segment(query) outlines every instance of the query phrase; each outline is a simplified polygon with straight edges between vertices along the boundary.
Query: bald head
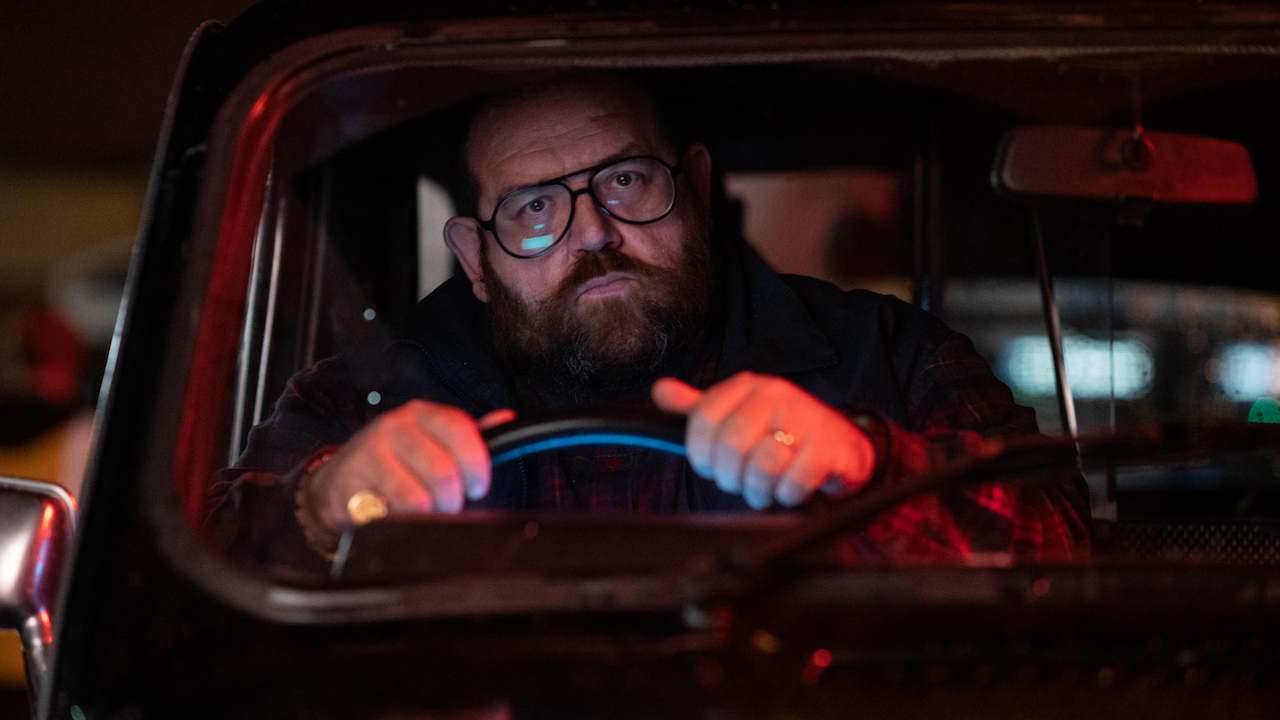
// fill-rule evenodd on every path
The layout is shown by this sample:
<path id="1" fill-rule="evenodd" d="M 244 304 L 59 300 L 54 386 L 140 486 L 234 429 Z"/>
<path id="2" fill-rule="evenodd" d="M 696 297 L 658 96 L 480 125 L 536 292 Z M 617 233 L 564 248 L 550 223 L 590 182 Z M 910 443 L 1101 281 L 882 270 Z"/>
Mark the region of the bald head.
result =
<path id="1" fill-rule="evenodd" d="M 501 197 L 515 188 L 546 180 L 547 174 L 536 176 L 523 172 L 535 166 L 544 172 L 548 164 L 563 167 L 562 174 L 600 162 L 601 138 L 607 135 L 632 135 L 626 147 L 604 148 L 609 155 L 619 157 L 638 154 L 654 155 L 674 164 L 679 160 L 653 98 L 644 88 L 624 74 L 602 72 L 567 76 L 540 85 L 521 87 L 491 98 L 474 118 L 465 144 L 465 160 L 478 215 L 486 218 Z"/>

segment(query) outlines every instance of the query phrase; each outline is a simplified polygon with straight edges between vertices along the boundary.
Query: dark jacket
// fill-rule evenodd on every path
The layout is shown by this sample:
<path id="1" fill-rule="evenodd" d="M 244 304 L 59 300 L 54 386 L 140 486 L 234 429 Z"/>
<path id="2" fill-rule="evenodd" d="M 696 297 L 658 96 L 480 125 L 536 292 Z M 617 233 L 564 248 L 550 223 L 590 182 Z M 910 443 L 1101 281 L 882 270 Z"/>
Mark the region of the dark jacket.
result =
<path id="1" fill-rule="evenodd" d="M 971 449 L 982 438 L 1037 432 L 1033 411 L 1019 405 L 967 339 L 928 314 L 891 297 L 864 291 L 844 291 L 816 279 L 775 274 L 750 248 L 740 244 L 726 253 L 722 273 L 723 319 L 713 380 L 746 370 L 783 376 L 838 410 L 875 419 L 866 426 L 878 448 L 876 482 L 894 482 Z M 462 276 L 451 279 L 417 305 L 401 338 L 382 349 L 357 349 L 303 371 L 293 378 L 268 419 L 252 431 L 242 459 L 216 483 L 212 530 L 234 553 L 256 564 L 314 561 L 294 518 L 294 487 L 301 468 L 320 451 L 343 443 L 371 418 L 416 397 L 454 405 L 477 417 L 498 407 L 520 408 L 514 383 L 494 357 L 486 309 Z M 1041 559 L 1068 558 L 1087 551 L 1086 505 L 1068 480 L 1057 485 L 960 491 L 946 498 L 927 498 L 888 515 L 867 533 L 867 545 L 894 545 L 893 555 L 923 559 L 957 560 L 974 551 L 1011 551 Z M 668 458 L 677 470 L 674 510 L 705 511 L 746 510 L 746 504 Z M 496 470 L 490 496 L 474 506 L 507 509 L 564 509 L 563 505 L 529 502 L 530 469 L 526 463 L 511 463 Z"/>

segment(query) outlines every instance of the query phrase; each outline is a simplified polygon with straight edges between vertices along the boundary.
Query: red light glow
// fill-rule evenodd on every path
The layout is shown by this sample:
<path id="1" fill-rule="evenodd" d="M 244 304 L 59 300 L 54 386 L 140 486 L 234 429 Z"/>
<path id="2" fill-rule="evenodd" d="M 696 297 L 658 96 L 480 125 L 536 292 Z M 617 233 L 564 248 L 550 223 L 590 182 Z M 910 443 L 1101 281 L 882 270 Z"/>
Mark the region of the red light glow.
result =
<path id="1" fill-rule="evenodd" d="M 46 609 L 42 609 L 38 614 L 38 618 L 41 628 L 41 634 L 44 642 L 47 646 L 52 643 L 52 629 L 50 615 Z"/>

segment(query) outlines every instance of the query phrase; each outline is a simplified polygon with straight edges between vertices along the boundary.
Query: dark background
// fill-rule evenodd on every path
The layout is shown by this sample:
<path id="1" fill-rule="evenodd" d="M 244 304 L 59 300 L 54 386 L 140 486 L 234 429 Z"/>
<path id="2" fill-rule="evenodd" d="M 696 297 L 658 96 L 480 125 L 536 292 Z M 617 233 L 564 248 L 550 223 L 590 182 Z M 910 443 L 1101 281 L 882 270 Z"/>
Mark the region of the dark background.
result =
<path id="1" fill-rule="evenodd" d="M 119 264 L 133 245 L 169 87 L 188 37 L 203 20 L 228 22 L 254 3 L 250 0 L 45 0 L 0 0 L 0 349 L 14 345 L 11 317 L 25 309 L 47 302 L 56 269 L 69 258 L 86 254 Z M 15 635 L 0 637 L 0 718 L 29 718 Z M 18 471 L 0 468 L 0 475 Z"/>
<path id="2" fill-rule="evenodd" d="M 0 5 L 0 299 L 37 294 L 55 263 L 69 255 L 94 246 L 132 244 L 168 90 L 184 46 L 192 31 L 204 20 L 230 21 L 252 4 L 251 0 L 204 0 L 173 2 L 158 0 L 4 0 Z"/>

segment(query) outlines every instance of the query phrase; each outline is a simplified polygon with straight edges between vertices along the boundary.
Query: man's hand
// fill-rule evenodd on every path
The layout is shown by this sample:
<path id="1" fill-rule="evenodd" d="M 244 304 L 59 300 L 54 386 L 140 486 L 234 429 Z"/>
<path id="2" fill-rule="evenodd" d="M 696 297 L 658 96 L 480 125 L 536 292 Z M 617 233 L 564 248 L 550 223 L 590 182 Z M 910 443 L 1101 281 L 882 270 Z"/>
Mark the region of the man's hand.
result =
<path id="1" fill-rule="evenodd" d="M 764 509 L 775 501 L 788 506 L 798 505 L 820 487 L 833 493 L 860 488 L 870 477 L 874 467 L 874 448 L 869 438 L 840 413 L 792 383 L 780 377 L 742 372 L 702 392 L 675 378 L 662 378 L 653 385 L 652 396 L 659 409 L 689 416 L 686 442 L 689 465 L 701 476 L 712 479 L 725 492 L 741 493 L 752 508 Z"/>
<path id="2" fill-rule="evenodd" d="M 311 515 L 334 537 L 317 540 L 333 540 L 352 520 L 348 513 L 348 500 L 358 492 L 368 491 L 385 498 L 390 513 L 457 513 L 462 509 L 465 498 L 482 499 L 489 491 L 491 479 L 490 456 L 480 431 L 514 419 L 515 412 L 508 409 L 495 410 L 476 420 L 455 407 L 415 399 L 374 419 L 308 477 L 300 491 Z"/>

